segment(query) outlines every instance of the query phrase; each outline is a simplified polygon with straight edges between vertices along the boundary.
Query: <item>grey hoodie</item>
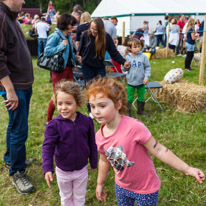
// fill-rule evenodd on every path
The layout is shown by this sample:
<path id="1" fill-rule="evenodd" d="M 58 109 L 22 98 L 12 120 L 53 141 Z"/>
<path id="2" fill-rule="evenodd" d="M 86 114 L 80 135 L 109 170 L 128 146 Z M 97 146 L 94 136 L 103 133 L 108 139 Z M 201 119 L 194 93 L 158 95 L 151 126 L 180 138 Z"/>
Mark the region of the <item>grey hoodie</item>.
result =
<path id="1" fill-rule="evenodd" d="M 151 48 L 155 48 L 157 45 L 157 40 L 155 36 L 153 37 L 149 37 L 149 45 L 147 45 L 145 44 L 144 48 L 150 47 Z"/>
<path id="2" fill-rule="evenodd" d="M 126 56 L 126 60 L 130 62 L 130 68 L 126 76 L 127 80 L 127 83 L 132 86 L 137 86 L 143 84 L 143 80 L 146 79 L 148 80 L 150 76 L 151 72 L 151 66 L 147 56 L 145 55 L 141 52 L 140 52 L 135 56 L 134 56 L 130 53 Z M 124 68 L 123 69 L 124 71 L 128 71 Z"/>

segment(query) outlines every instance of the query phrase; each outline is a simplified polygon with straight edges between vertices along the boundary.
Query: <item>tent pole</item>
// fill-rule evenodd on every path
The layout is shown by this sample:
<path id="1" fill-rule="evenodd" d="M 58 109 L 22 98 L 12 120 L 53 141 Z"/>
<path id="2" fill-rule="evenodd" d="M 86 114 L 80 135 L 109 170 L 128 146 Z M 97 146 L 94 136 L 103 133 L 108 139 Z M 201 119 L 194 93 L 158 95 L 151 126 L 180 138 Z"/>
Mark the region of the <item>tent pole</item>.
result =
<path id="1" fill-rule="evenodd" d="M 123 22 L 123 23 L 122 27 L 123 25 L 122 36 L 122 45 L 124 43 L 125 39 L 125 22 Z"/>
<path id="2" fill-rule="evenodd" d="M 206 16 L 205 14 L 204 23 L 203 35 L 202 48 L 201 59 L 200 68 L 199 83 L 199 85 L 203 85 L 204 74 L 205 62 L 206 45 L 206 31 L 205 33 L 206 29 Z"/>

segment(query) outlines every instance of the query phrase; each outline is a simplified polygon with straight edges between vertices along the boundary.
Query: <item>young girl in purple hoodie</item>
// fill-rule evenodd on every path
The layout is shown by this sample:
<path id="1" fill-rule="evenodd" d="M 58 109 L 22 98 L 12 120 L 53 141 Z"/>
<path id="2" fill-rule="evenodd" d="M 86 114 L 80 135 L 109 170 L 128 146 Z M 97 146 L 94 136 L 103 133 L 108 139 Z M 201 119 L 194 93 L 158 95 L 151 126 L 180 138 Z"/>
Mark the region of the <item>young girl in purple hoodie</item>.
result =
<path id="1" fill-rule="evenodd" d="M 97 147 L 95 141 L 94 125 L 92 119 L 76 111 L 78 107 L 84 102 L 84 96 L 78 84 L 70 81 L 62 81 L 57 85 L 54 97 L 54 102 L 60 115 L 49 122 L 45 131 L 45 137 L 42 149 L 43 169 L 46 181 L 49 188 L 51 187 L 50 183 L 53 179 L 54 168 L 53 163 L 53 159 L 55 156 L 57 182 L 60 192 L 62 206 L 83 206 L 85 202 L 85 197 L 88 178 L 88 159 L 90 160 L 91 170 L 97 169 L 97 159 L 98 161 Z"/>

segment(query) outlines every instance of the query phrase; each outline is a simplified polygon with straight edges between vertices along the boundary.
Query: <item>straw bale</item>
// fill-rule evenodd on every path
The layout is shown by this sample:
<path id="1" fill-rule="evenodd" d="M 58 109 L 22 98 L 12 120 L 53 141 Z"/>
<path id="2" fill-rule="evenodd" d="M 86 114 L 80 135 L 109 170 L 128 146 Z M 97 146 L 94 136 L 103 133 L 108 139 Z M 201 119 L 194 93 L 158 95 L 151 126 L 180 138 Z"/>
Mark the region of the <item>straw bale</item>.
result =
<path id="1" fill-rule="evenodd" d="M 158 91 L 157 96 L 160 100 L 162 102 L 164 102 L 172 105 L 177 108 L 177 111 L 182 112 L 194 113 L 197 111 L 201 111 L 205 109 L 206 109 L 206 87 L 202 86 L 196 85 L 193 83 L 188 82 L 184 81 L 180 81 L 173 84 L 169 84 L 164 81 L 160 82 L 163 86 L 163 88 Z"/>
<path id="2" fill-rule="evenodd" d="M 151 57 L 151 59 L 159 59 L 163 58 L 175 57 L 175 54 L 172 49 L 168 49 L 168 56 L 166 57 L 166 48 L 162 48 L 157 50 L 156 51 Z"/>

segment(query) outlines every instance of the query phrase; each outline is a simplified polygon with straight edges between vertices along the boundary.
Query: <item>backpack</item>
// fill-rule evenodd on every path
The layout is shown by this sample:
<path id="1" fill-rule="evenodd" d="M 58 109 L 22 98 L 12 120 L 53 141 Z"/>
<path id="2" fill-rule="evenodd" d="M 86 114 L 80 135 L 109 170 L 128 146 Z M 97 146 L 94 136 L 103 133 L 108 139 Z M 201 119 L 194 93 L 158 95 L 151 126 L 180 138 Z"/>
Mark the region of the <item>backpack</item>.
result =
<path id="1" fill-rule="evenodd" d="M 33 26 L 32 29 L 30 29 L 28 33 L 30 37 L 34 37 L 32 38 L 38 37 L 38 35 L 35 31 L 35 28 Z"/>

